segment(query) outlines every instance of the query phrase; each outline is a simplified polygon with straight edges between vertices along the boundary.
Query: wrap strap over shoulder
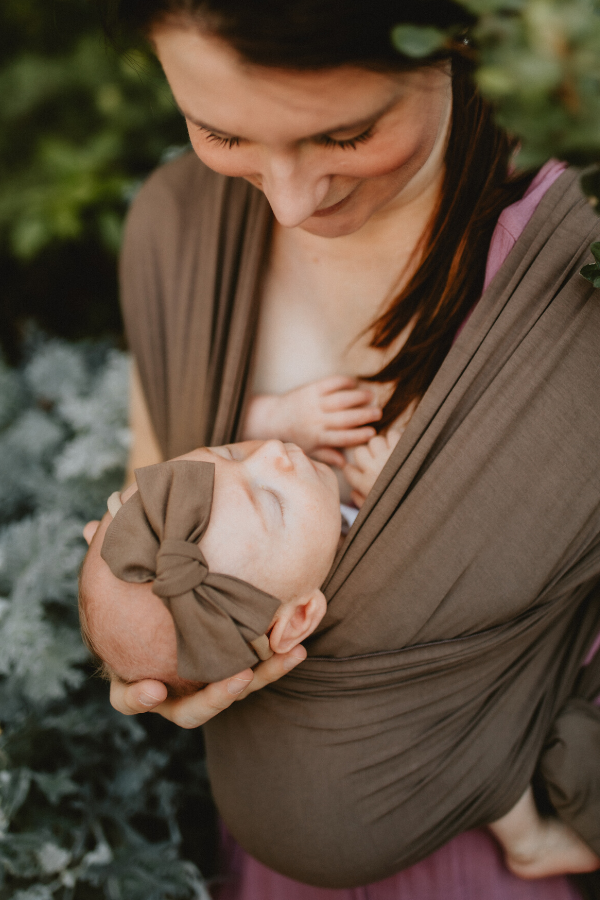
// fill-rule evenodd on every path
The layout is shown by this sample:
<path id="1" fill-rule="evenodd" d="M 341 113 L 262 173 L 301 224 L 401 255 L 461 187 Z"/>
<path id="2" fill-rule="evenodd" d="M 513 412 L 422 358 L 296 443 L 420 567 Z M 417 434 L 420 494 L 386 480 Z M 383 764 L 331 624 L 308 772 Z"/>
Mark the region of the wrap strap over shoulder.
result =
<path id="1" fill-rule="evenodd" d="M 258 657 L 250 644 L 265 634 L 280 603 L 276 598 L 233 576 L 210 572 L 205 558 L 198 544 L 209 523 L 214 481 L 214 464 L 205 461 L 176 460 L 136 470 L 137 491 L 116 513 L 105 535 L 101 555 L 118 578 L 133 583 L 153 582 L 152 591 L 161 598 L 173 616 L 177 635 L 178 673 L 182 678 L 200 682 L 218 681 L 257 663 Z"/>

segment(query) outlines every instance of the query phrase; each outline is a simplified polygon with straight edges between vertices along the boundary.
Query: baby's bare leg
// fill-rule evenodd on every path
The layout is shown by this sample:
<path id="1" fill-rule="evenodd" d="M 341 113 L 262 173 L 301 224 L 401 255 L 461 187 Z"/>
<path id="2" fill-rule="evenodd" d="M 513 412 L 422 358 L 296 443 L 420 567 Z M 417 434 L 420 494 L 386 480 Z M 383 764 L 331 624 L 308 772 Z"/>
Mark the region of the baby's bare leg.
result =
<path id="1" fill-rule="evenodd" d="M 530 785 L 515 806 L 502 818 L 490 824 L 489 828 L 504 849 L 507 867 L 516 875 L 525 879 L 533 879 L 562 874 L 588 872 L 600 868 L 600 860 L 571 827 L 556 817 L 542 818 L 536 807 L 532 790 Z"/>

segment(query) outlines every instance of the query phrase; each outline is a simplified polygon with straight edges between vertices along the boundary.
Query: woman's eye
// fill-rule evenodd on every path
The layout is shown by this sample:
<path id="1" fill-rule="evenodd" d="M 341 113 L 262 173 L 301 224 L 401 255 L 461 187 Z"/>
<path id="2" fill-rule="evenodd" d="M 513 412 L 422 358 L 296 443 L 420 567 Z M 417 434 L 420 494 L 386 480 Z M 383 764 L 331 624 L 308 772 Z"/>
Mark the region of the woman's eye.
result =
<path id="1" fill-rule="evenodd" d="M 338 140 L 334 139 L 327 135 L 323 135 L 318 138 L 318 142 L 324 146 L 329 147 L 333 147 L 345 149 L 356 149 L 357 144 L 364 143 L 370 139 L 373 135 L 373 126 L 368 126 L 370 127 L 360 134 L 350 139 Z"/>
<path id="2" fill-rule="evenodd" d="M 198 126 L 205 136 L 208 141 L 215 143 L 219 146 L 226 147 L 230 149 L 240 145 L 240 138 L 236 137 L 226 137 L 218 135 L 199 125 Z"/>

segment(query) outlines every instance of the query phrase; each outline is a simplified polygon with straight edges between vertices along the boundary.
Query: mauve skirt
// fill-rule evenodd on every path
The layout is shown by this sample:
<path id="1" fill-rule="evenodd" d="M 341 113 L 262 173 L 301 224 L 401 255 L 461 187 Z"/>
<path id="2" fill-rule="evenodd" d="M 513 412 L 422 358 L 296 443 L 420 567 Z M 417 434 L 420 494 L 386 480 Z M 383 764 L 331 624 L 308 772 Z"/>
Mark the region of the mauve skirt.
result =
<path id="1" fill-rule="evenodd" d="M 581 896 L 565 877 L 555 877 L 531 881 L 524 881 L 512 875 L 504 866 L 500 849 L 488 832 L 482 829 L 461 834 L 426 859 L 394 876 L 367 886 L 353 889 L 329 889 L 312 887 L 285 877 L 269 869 L 247 854 L 222 827 L 221 837 L 222 867 L 223 874 L 219 883 L 213 886 L 211 894 L 214 900 L 581 900 Z"/>

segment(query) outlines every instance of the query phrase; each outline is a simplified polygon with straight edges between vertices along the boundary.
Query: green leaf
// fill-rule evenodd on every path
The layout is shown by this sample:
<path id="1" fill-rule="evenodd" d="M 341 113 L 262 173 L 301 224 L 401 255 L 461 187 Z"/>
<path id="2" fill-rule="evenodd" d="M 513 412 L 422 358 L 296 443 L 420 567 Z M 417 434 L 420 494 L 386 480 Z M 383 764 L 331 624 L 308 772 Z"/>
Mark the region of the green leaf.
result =
<path id="1" fill-rule="evenodd" d="M 600 289 L 600 242 L 595 242 L 591 244 L 590 250 L 596 262 L 585 266 L 580 270 L 580 274 L 593 285 L 595 289 Z"/>
<path id="2" fill-rule="evenodd" d="M 592 284 L 595 289 L 600 289 L 600 265 L 596 264 L 590 264 L 585 266 L 580 270 L 580 274 L 588 281 Z"/>
<path id="3" fill-rule="evenodd" d="M 392 40 L 396 48 L 405 55 L 412 58 L 423 58 L 428 56 L 443 47 L 447 37 L 444 32 L 434 27 L 401 24 L 394 27 L 392 31 Z"/>

